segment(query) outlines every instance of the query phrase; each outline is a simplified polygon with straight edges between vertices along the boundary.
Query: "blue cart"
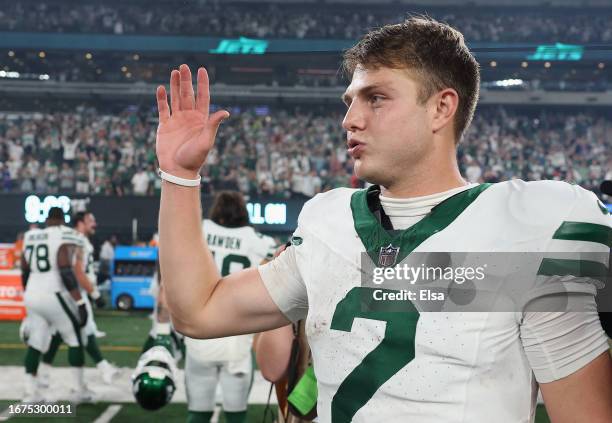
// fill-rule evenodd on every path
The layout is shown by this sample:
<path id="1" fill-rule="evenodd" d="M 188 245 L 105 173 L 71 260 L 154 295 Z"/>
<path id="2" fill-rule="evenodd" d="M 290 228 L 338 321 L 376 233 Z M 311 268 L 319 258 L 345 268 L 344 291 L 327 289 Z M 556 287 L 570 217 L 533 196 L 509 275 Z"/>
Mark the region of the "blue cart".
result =
<path id="1" fill-rule="evenodd" d="M 135 308 L 153 308 L 155 300 L 150 291 L 152 281 L 155 270 L 155 265 L 158 254 L 158 247 L 135 247 L 119 246 L 115 248 L 115 256 L 111 266 L 111 299 L 113 307 L 123 310 L 129 310 Z"/>

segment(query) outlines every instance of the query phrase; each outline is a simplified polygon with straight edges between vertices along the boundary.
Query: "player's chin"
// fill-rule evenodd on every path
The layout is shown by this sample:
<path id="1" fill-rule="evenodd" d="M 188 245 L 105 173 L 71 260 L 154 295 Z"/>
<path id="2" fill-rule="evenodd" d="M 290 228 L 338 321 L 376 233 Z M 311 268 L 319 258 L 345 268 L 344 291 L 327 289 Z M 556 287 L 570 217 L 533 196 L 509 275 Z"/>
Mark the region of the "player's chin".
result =
<path id="1" fill-rule="evenodd" d="M 371 168 L 370 163 L 366 163 L 362 158 L 358 158 L 360 159 L 355 159 L 354 166 L 354 173 L 360 180 L 368 181 L 374 176 L 375 172 L 373 172 Z"/>
<path id="2" fill-rule="evenodd" d="M 362 158 L 358 160 L 355 160 L 354 169 L 354 174 L 361 180 L 367 182 L 371 184 L 387 186 L 385 184 L 387 177 L 385 171 L 385 165 L 377 165 L 371 160 L 364 162 Z"/>

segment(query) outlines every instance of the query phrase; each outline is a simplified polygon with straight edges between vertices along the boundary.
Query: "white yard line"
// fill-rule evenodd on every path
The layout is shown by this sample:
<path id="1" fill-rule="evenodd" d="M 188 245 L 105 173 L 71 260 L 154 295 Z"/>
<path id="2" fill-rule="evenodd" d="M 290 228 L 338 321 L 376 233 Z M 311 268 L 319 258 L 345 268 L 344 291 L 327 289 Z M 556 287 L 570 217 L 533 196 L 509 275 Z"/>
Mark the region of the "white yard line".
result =
<path id="1" fill-rule="evenodd" d="M 95 423 L 109 423 L 116 414 L 121 410 L 122 406 L 117 404 L 113 405 L 111 405 L 107 407 L 105 411 L 93 422 Z"/>
<path id="2" fill-rule="evenodd" d="M 214 413 L 212 417 L 211 418 L 210 423 L 218 423 L 221 411 L 221 406 L 217 405 L 216 405 L 214 409 Z"/>

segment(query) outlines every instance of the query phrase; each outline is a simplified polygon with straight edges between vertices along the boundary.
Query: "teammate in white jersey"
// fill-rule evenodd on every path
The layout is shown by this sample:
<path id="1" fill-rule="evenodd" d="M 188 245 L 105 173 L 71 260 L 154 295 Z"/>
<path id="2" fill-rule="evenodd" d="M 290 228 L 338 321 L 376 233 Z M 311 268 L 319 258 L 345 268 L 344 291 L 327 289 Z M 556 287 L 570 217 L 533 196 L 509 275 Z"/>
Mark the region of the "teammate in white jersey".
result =
<path id="1" fill-rule="evenodd" d="M 223 396 L 223 409 L 228 423 L 242 423 L 246 421 L 247 402 L 253 375 L 251 352 L 253 335 L 248 334 L 207 340 L 185 338 L 186 353 L 185 376 L 188 405 L 188 421 L 192 423 L 210 421 L 214 411 L 216 387 L 220 384 Z M 216 194 L 210 213 L 210 218 L 203 221 L 204 235 L 212 253 L 217 267 L 224 276 L 237 271 L 259 265 L 263 260 L 271 258 L 274 252 L 275 242 L 271 237 L 260 235 L 249 224 L 248 214 L 243 196 L 238 192 L 223 191 Z"/>
<path id="2" fill-rule="evenodd" d="M 72 221 L 81 241 L 82 248 L 78 249 L 76 255 L 77 265 L 75 274 L 79 283 L 82 297 L 85 303 L 89 317 L 85 329 L 85 350 L 95 363 L 103 381 L 109 385 L 114 377 L 119 371 L 103 357 L 96 340 L 97 336 L 104 334 L 98 330 L 94 319 L 94 315 L 89 297 L 93 300 L 98 308 L 104 307 L 105 303 L 97 287 L 96 276 L 94 270 L 94 248 L 89 239 L 95 233 L 97 225 L 94 214 L 86 211 L 75 213 Z M 60 333 L 55 333 L 51 341 L 49 348 L 42 358 L 40 369 L 41 376 L 47 381 L 51 365 L 62 341 Z"/>
<path id="3" fill-rule="evenodd" d="M 76 277 L 75 250 L 81 247 L 81 240 L 77 232 L 70 228 L 64 226 L 64 214 L 62 208 L 50 208 L 46 229 L 33 229 L 24 234 L 24 243 L 21 264 L 23 284 L 25 288 L 24 299 L 28 323 L 25 339 L 28 345 L 25 359 L 26 379 L 25 401 L 36 402 L 42 399 L 39 391 L 36 377 L 41 354 L 47 351 L 52 333 L 59 332 L 63 340 L 68 346 L 68 360 L 71 366 L 74 380 L 74 392 L 76 399 L 82 401 L 91 399 L 92 395 L 85 385 L 83 371 L 84 359 L 83 344 L 84 328 L 88 319 L 86 305 L 79 289 Z"/>
<path id="4" fill-rule="evenodd" d="M 610 216 L 591 193 L 563 182 L 503 182 L 498 184 L 469 186 L 459 173 L 455 147 L 471 121 L 478 97 L 480 71 L 461 34 L 448 26 L 426 18 L 410 18 L 401 24 L 385 26 L 369 33 L 345 54 L 344 65 L 351 82 L 342 98 L 348 108 L 343 122 L 356 176 L 375 185 L 370 191 L 339 189 L 317 196 L 302 208 L 292 246 L 267 265 L 220 277 L 207 244 L 201 240 L 199 172 L 214 142 L 218 125 L 230 115 L 225 110 L 209 115 L 209 84 L 205 69 L 198 69 L 196 98 L 189 69 L 185 64 L 170 74 L 171 114 L 164 86 L 157 89 L 159 123 L 156 149 L 163 180 L 160 207 L 161 269 L 167 273 L 166 296 L 175 327 L 188 336 L 207 338 L 268 330 L 305 317 L 318 386 L 318 415 L 321 422 L 489 422 L 533 422 L 538 383 L 552 422 L 612 422 L 612 366 L 607 344 L 596 311 L 591 269 L 606 270 L 612 230 Z M 365 253 L 374 259 L 374 265 L 388 266 L 401 261 L 413 251 L 466 252 L 466 258 L 477 259 L 471 252 L 516 252 L 545 254 L 538 267 L 517 267 L 537 282 L 514 311 L 453 313 L 425 312 L 407 300 L 409 312 L 373 311 L 361 308 L 360 301 L 372 293 L 361 285 Z M 578 306 L 581 312 L 531 312 L 530 301 L 538 303 L 547 293 Z M 582 252 L 599 253 L 598 261 L 581 262 Z M 558 258 L 554 251 L 574 252 L 575 260 Z"/>

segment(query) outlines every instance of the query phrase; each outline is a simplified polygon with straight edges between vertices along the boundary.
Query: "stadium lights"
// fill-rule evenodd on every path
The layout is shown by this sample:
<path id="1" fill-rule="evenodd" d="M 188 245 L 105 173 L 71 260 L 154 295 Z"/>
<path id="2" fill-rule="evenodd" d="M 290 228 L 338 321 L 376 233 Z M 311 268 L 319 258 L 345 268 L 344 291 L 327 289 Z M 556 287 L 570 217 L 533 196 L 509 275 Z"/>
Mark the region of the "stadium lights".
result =
<path id="1" fill-rule="evenodd" d="M 7 67 L 4 67 L 4 70 L 0 70 L 0 78 L 21 79 L 28 79 L 49 80 L 51 75 L 46 74 L 42 74 L 22 73 L 14 71 L 9 71 Z"/>
<path id="2" fill-rule="evenodd" d="M 501 80 L 495 81 L 494 80 L 493 85 L 501 87 L 503 87 L 518 86 L 523 85 L 524 81 L 521 79 L 507 79 L 505 80 Z"/>
<path id="3" fill-rule="evenodd" d="M 0 78 L 10 78 L 15 79 L 20 77 L 20 73 L 18 72 L 8 72 L 3 70 L 1 71 L 0 72 Z"/>

